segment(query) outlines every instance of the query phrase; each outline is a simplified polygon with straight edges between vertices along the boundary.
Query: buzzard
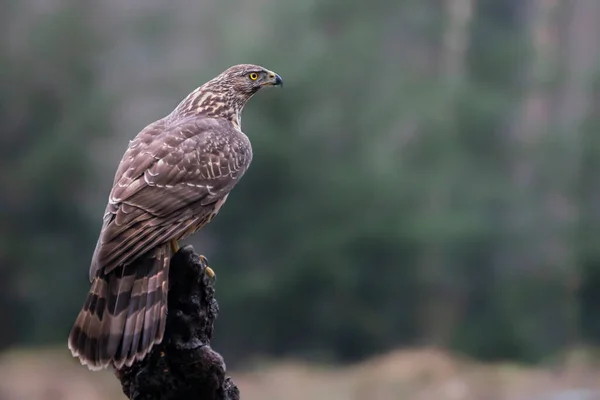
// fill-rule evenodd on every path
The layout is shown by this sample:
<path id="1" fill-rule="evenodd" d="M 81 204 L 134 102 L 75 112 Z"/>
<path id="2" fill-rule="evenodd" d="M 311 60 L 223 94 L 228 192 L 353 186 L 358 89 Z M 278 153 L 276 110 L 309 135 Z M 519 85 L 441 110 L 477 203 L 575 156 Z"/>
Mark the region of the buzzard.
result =
<path id="1" fill-rule="evenodd" d="M 121 368 L 144 358 L 153 345 L 162 342 L 166 319 L 169 263 L 172 255 L 179 250 L 178 242 L 192 234 L 213 220 L 225 202 L 230 192 L 247 170 L 252 159 L 252 149 L 249 139 L 241 130 L 241 113 L 247 101 L 262 88 L 283 84 L 279 75 L 260 66 L 244 64 L 231 67 L 192 92 L 168 115 L 148 125 L 131 141 L 118 167 L 103 219 L 103 223 L 91 263 L 89 274 L 91 289 L 69 335 L 68 346 L 74 356 L 91 370 L 98 370 L 110 366 Z"/>

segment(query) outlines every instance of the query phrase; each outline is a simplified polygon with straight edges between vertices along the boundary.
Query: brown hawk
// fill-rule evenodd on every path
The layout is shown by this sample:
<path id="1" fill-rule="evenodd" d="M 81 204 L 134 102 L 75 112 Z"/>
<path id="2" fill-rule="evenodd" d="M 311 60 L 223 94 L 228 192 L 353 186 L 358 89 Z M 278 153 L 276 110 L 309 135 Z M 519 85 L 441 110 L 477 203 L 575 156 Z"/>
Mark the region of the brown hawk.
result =
<path id="1" fill-rule="evenodd" d="M 169 115 L 148 125 L 130 142 L 117 170 L 104 216 L 103 223 L 90 268 L 91 289 L 70 333 L 68 345 L 73 355 L 94 371 L 112 365 L 118 369 L 143 358 L 154 345 L 162 341 L 166 320 L 169 261 L 178 248 L 178 242 L 197 231 L 216 216 L 230 192 L 247 170 L 252 159 L 252 149 L 249 139 L 241 130 L 241 113 L 247 101 L 263 87 L 282 85 L 281 76 L 260 66 L 244 64 L 233 66 L 189 94 Z"/>

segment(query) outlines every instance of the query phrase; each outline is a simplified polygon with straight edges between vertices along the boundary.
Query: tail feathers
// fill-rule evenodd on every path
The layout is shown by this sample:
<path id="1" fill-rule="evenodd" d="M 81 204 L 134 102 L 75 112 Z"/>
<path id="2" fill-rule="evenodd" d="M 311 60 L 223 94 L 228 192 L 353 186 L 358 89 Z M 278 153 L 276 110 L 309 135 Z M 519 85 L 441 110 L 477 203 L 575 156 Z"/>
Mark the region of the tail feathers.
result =
<path id="1" fill-rule="evenodd" d="M 171 256 L 171 247 L 167 243 L 128 265 L 119 267 L 106 274 L 101 270 L 96 274 L 86 301 L 78 316 L 69 336 L 68 345 L 74 357 L 78 357 L 82 363 L 92 370 L 98 370 L 113 365 L 117 368 L 131 365 L 134 361 L 143 359 L 154 344 L 162 342 L 166 322 L 169 264 Z"/>

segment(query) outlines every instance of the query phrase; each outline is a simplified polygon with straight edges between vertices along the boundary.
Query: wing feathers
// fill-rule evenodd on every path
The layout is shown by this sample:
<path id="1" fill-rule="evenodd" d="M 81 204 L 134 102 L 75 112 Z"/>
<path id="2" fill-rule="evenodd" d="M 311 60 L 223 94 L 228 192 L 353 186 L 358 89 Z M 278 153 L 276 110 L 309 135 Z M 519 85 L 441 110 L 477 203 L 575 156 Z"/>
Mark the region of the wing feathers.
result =
<path id="1" fill-rule="evenodd" d="M 189 204 L 189 198 L 204 198 L 208 193 L 208 189 L 204 186 L 199 186 L 180 185 L 172 187 L 154 187 L 151 189 L 142 191 L 126 200 L 125 204 L 136 207 L 156 217 L 166 217 L 174 213 L 173 209 L 177 212 L 184 210 Z"/>
<path id="2" fill-rule="evenodd" d="M 146 128 L 132 141 L 119 166 L 110 195 L 103 226 L 90 269 L 91 277 L 101 268 L 108 272 L 128 263 L 153 248 L 172 239 L 177 239 L 192 226 L 200 226 L 198 222 L 209 218 L 216 202 L 226 196 L 245 172 L 252 158 L 251 146 L 246 136 L 237 130 L 229 122 L 196 117 L 170 125 L 167 120 L 162 120 Z"/>

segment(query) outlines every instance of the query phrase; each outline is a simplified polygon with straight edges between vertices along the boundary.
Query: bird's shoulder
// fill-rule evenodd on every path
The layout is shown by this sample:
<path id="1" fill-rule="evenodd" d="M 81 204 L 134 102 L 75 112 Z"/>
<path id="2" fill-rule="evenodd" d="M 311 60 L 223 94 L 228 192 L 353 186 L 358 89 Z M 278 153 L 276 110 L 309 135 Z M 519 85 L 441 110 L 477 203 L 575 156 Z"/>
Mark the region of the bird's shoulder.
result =
<path id="1" fill-rule="evenodd" d="M 227 177 L 236 179 L 244 174 L 252 159 L 252 149 L 249 139 L 229 121 L 223 119 L 203 117 L 171 118 L 166 117 L 147 126 L 130 142 L 118 168 L 111 193 L 111 201 L 117 202 L 132 195 L 144 186 L 171 186 L 176 184 L 201 185 L 199 181 L 216 180 Z"/>
<path id="2" fill-rule="evenodd" d="M 220 118 L 200 117 L 187 118 L 173 122 L 165 130 L 171 134 L 165 135 L 161 141 L 163 146 L 154 153 L 157 163 L 153 168 L 159 169 L 157 164 L 176 165 L 181 169 L 195 170 L 200 169 L 201 175 L 208 179 L 214 179 L 227 175 L 235 174 L 247 167 L 252 158 L 252 146 L 247 136 L 228 120 Z"/>
<path id="3" fill-rule="evenodd" d="M 182 118 L 169 116 L 151 123 L 139 132 L 134 139 L 130 141 L 121 161 L 125 166 L 128 161 L 146 156 L 150 159 L 159 160 L 172 153 L 183 151 L 194 151 L 202 153 L 211 153 L 215 154 L 225 151 L 238 152 L 242 153 L 251 151 L 251 144 L 247 136 L 230 121 L 226 119 L 207 117 L 201 115 Z"/>
<path id="4" fill-rule="evenodd" d="M 155 155 L 158 161 L 149 172 L 151 174 L 160 170 L 159 164 L 170 166 L 176 165 L 183 170 L 188 170 L 198 177 L 210 180 L 222 178 L 229 176 L 235 179 L 246 170 L 252 159 L 252 146 L 247 136 L 230 121 L 226 119 L 198 116 L 186 118 L 172 122 L 166 129 L 174 133 L 163 138 L 164 148 L 169 149 L 165 153 L 159 152 Z"/>
<path id="5" fill-rule="evenodd" d="M 169 137 L 165 137 L 164 140 L 174 146 L 180 145 L 192 147 L 198 152 L 210 154 L 217 154 L 225 152 L 240 153 L 251 151 L 251 144 L 247 136 L 229 120 L 222 118 L 207 117 L 200 115 L 175 120 L 170 122 L 164 130 L 175 133 Z"/>

